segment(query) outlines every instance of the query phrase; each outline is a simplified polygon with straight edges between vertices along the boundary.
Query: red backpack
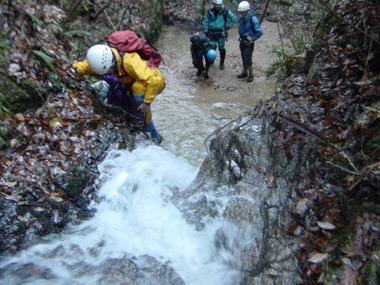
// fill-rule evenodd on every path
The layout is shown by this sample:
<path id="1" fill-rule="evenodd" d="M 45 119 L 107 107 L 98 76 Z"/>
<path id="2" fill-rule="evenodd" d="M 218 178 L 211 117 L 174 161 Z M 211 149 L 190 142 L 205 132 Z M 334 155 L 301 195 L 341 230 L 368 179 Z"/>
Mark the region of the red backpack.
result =
<path id="1" fill-rule="evenodd" d="M 111 33 L 108 37 L 107 41 L 109 46 L 118 50 L 119 51 L 131 53 L 132 52 L 137 52 L 141 58 L 148 61 L 147 65 L 151 68 L 158 68 L 162 60 L 162 57 L 156 48 L 155 48 L 145 40 L 138 36 L 134 31 L 128 30 L 118 31 Z"/>

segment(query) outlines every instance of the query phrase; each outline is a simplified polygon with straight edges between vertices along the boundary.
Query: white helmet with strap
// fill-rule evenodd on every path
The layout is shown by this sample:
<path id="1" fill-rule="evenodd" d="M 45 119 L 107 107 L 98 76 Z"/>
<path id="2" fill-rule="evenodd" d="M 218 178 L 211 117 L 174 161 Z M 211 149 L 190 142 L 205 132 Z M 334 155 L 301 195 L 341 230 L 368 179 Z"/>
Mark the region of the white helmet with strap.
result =
<path id="1" fill-rule="evenodd" d="M 101 44 L 99 44 L 91 47 L 88 51 L 86 57 L 88 64 L 92 71 L 93 71 L 97 74 L 102 75 L 107 73 L 113 64 L 114 58 L 113 52 L 109 46 Z"/>
<path id="2" fill-rule="evenodd" d="M 215 4 L 219 5 L 223 4 L 223 0 L 213 0 L 213 4 Z"/>
<path id="3" fill-rule="evenodd" d="M 239 12 L 248 11 L 250 10 L 250 6 L 248 2 L 246 1 L 242 1 L 240 4 L 239 2 L 238 9 Z"/>

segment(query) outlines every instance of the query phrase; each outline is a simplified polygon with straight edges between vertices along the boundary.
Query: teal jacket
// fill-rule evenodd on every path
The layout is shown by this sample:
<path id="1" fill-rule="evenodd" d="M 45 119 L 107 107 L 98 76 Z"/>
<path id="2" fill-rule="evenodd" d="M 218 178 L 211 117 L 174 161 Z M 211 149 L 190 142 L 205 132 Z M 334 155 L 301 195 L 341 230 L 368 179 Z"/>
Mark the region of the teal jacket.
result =
<path id="1" fill-rule="evenodd" d="M 213 5 L 206 13 L 204 23 L 204 32 L 207 34 L 209 31 L 214 30 L 220 30 L 220 31 L 224 30 L 226 25 L 226 29 L 229 29 L 233 27 L 233 26 L 236 22 L 236 16 L 223 5 L 221 9 L 215 17 L 215 12 L 214 14 Z M 228 24 L 226 22 L 228 18 L 230 20 Z"/>

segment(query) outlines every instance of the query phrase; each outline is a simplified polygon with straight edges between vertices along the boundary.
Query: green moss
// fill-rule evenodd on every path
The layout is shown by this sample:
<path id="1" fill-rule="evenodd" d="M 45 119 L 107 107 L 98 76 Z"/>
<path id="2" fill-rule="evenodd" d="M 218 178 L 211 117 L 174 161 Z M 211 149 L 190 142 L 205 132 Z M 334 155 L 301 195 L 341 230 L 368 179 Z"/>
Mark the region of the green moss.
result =
<path id="1" fill-rule="evenodd" d="M 350 239 L 352 235 L 352 228 L 341 228 L 335 233 L 333 235 L 330 241 L 328 242 L 331 244 L 338 243 L 337 249 L 340 251 L 343 250 L 350 241 Z"/>
<path id="2" fill-rule="evenodd" d="M 378 243 L 375 249 L 376 250 L 373 250 L 368 262 L 365 265 L 362 269 L 361 272 L 360 276 L 358 277 L 357 284 L 364 284 L 373 285 L 377 284 L 380 279 L 380 247 Z"/>
<path id="3" fill-rule="evenodd" d="M 370 144 L 370 148 L 373 149 L 380 149 L 380 137 L 373 137 L 372 139 L 371 137 Z"/>

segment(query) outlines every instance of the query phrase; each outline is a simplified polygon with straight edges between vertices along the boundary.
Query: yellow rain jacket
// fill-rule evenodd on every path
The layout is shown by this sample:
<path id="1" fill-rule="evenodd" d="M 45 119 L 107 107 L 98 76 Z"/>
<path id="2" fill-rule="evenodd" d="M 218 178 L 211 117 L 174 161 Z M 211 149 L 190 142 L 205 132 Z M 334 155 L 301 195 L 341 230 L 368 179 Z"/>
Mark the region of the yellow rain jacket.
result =
<path id="1" fill-rule="evenodd" d="M 118 73 L 110 74 L 117 77 L 122 83 L 129 84 L 133 83 L 132 86 L 132 92 L 137 95 L 145 94 L 144 97 L 144 103 L 150 104 L 154 99 L 165 87 L 165 82 L 162 73 L 156 68 L 151 69 L 147 65 L 147 61 L 141 59 L 137 53 L 125 53 L 122 59 L 117 49 L 111 48 L 117 60 L 118 66 Z M 95 74 L 89 67 L 87 60 L 78 62 L 71 65 L 76 68 L 79 76 Z"/>

